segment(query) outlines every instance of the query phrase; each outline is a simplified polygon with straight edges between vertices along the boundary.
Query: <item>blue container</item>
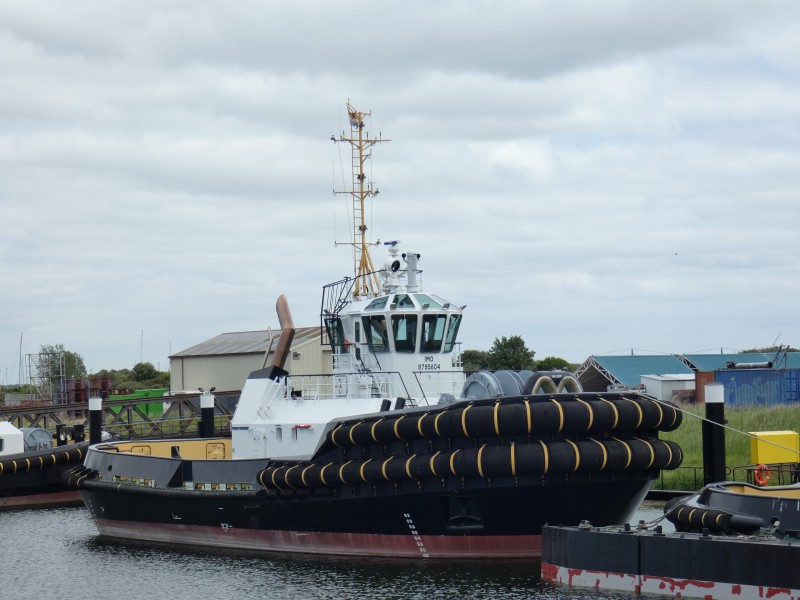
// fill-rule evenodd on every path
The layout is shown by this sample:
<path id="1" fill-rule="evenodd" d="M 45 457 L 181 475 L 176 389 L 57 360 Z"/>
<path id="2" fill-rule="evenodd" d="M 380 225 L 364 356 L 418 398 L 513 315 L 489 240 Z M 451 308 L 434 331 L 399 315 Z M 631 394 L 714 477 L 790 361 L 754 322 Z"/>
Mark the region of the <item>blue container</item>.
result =
<path id="1" fill-rule="evenodd" d="M 725 385 L 725 403 L 729 406 L 737 407 L 742 406 L 769 406 L 799 402 L 798 382 L 800 378 L 800 370 L 796 369 L 725 369 L 715 371 L 714 376 L 715 382 Z"/>

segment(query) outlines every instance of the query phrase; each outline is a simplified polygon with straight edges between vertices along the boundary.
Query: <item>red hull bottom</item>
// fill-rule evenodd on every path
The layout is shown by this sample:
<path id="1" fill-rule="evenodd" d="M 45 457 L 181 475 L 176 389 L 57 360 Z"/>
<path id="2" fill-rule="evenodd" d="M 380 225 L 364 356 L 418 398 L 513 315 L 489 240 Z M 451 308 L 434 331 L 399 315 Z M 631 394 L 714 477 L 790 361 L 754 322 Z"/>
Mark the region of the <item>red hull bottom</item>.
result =
<path id="1" fill-rule="evenodd" d="M 84 505 L 78 491 L 65 491 L 61 492 L 28 495 L 22 496 L 0 497 L 0 510 L 10 510 L 32 508 L 48 508 L 64 506 L 75 506 Z"/>
<path id="2" fill-rule="evenodd" d="M 800 590 L 795 589 L 680 578 L 618 573 L 585 569 L 573 569 L 543 562 L 541 566 L 542 580 L 566 585 L 570 587 L 589 588 L 605 591 L 620 591 L 639 594 L 668 596 L 675 598 L 697 598 L 707 600 L 795 600 L 800 597 Z"/>
<path id="3" fill-rule="evenodd" d="M 541 535 L 501 536 L 451 536 L 395 535 L 261 530 L 160 524 L 101 519 L 94 519 L 100 535 L 113 538 L 184 545 L 195 545 L 252 550 L 347 556 L 356 556 L 422 558 L 541 558 Z"/>

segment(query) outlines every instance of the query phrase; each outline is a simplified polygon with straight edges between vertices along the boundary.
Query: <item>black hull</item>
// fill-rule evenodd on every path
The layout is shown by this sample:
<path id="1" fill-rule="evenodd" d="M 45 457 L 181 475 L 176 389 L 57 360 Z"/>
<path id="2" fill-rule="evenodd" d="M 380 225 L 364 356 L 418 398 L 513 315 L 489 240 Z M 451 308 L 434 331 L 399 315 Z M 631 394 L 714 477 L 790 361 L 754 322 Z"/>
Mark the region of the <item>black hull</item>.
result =
<path id="1" fill-rule="evenodd" d="M 402 484 L 346 497 L 329 494 L 281 495 L 264 492 L 207 492 L 187 490 L 168 491 L 144 487 L 116 486 L 91 480 L 84 485 L 81 494 L 94 519 L 101 535 L 145 541 L 227 547 L 253 550 L 345 555 L 394 556 L 433 558 L 538 557 L 541 551 L 540 536 L 544 523 L 576 524 L 587 517 L 594 523 L 610 524 L 627 522 L 649 488 L 650 479 L 608 477 L 600 479 L 563 479 L 552 481 L 497 481 L 472 486 L 456 481 Z"/>
<path id="2" fill-rule="evenodd" d="M 179 441 L 127 444 L 102 444 L 91 447 L 84 467 L 73 475 L 102 535 L 134 540 L 324 554 L 442 558 L 465 557 L 538 557 L 543 524 L 576 525 L 585 518 L 600 526 L 628 522 L 661 469 L 678 467 L 682 454 L 678 445 L 657 438 L 658 431 L 678 427 L 680 414 L 671 407 L 643 398 L 569 394 L 540 398 L 514 397 L 402 410 L 329 422 L 316 451 L 308 460 L 232 459 L 181 459 L 194 449 L 221 446 L 220 440 L 196 440 L 179 449 Z"/>
<path id="3" fill-rule="evenodd" d="M 75 444 L 39 451 L 22 453 L 3 457 L 0 461 L 0 510 L 4 510 L 76 505 L 82 503 L 78 492 L 62 484 L 62 475 L 74 466 L 83 462 L 89 445 L 88 443 Z"/>

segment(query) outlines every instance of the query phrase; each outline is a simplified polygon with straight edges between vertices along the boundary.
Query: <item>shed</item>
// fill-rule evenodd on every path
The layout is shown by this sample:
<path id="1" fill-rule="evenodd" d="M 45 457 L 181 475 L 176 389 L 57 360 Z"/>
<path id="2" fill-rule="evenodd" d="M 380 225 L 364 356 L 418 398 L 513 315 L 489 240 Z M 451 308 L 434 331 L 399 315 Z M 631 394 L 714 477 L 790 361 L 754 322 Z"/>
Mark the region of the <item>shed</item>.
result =
<path id="1" fill-rule="evenodd" d="M 693 375 L 693 370 L 686 364 L 674 355 L 616 355 L 612 356 L 590 356 L 574 373 L 585 391 L 606 391 L 610 388 L 638 388 L 641 384 L 641 376 L 646 374 L 663 373 Z"/>
<path id="2" fill-rule="evenodd" d="M 696 401 L 695 392 L 695 375 L 682 373 L 680 374 L 654 374 L 642 375 L 640 379 L 643 386 L 648 394 L 662 401 L 678 401 L 694 403 Z"/>
<path id="3" fill-rule="evenodd" d="M 273 355 L 272 349 L 267 353 L 272 338 L 272 348 L 276 347 L 281 330 L 260 330 L 256 331 L 224 333 L 170 356 L 170 386 L 172 392 L 187 391 L 215 387 L 219 391 L 239 391 L 250 373 L 271 363 Z M 315 375 L 332 373 L 332 359 L 329 346 L 321 344 L 321 330 L 319 326 L 296 328 L 289 356 L 284 367 L 292 375 Z"/>

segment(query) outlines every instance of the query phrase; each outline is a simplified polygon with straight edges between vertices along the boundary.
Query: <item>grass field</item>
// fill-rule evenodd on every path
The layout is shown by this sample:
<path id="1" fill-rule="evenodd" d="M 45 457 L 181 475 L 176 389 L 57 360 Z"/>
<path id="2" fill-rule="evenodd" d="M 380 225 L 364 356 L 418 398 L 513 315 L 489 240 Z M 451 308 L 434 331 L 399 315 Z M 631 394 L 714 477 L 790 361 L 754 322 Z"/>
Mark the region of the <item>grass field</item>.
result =
<path id="1" fill-rule="evenodd" d="M 800 406 L 787 405 L 770 407 L 726 408 L 725 413 L 727 428 L 725 432 L 726 462 L 729 478 L 741 481 L 746 480 L 747 471 L 742 467 L 751 465 L 751 438 L 747 432 L 781 431 L 800 431 Z M 675 432 L 661 433 L 660 438 L 672 440 L 680 445 L 684 453 L 683 467 L 673 471 L 665 471 L 654 488 L 690 490 L 702 487 L 703 481 L 702 423 L 701 418 L 705 416 L 705 406 L 683 405 L 684 412 L 682 425 Z M 795 457 L 794 462 L 800 462 L 800 457 Z"/>

